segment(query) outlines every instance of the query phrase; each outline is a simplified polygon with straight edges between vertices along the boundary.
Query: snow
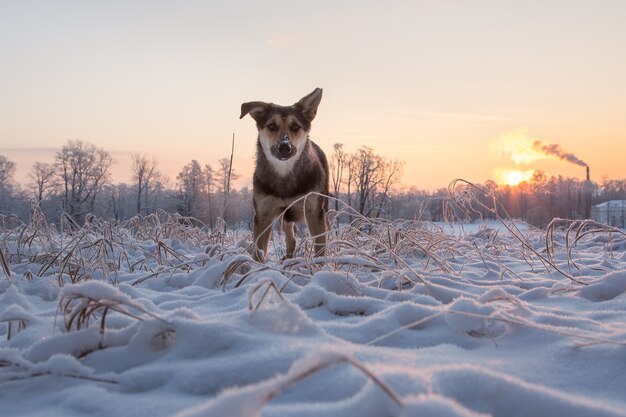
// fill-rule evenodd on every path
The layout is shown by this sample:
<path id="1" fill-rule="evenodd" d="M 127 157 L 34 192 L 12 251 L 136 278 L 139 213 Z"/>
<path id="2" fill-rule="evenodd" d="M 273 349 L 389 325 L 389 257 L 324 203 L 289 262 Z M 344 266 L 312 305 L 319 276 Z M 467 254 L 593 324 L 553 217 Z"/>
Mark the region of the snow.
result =
<path id="1" fill-rule="evenodd" d="M 9 416 L 291 416 L 405 416 L 626 416 L 626 235 L 593 232 L 568 248 L 565 230 L 554 230 L 552 258 L 561 272 L 545 262 L 546 235 L 542 231 L 520 226 L 526 245 L 499 223 L 460 226 L 417 223 L 400 230 L 392 223 L 369 239 L 360 234 L 352 246 L 334 246 L 323 262 L 298 258 L 283 262 L 272 252 L 266 265 L 253 262 L 239 237 L 217 243 L 178 235 L 155 243 L 119 229 L 119 242 L 109 234 L 106 254 L 94 255 L 99 235 L 94 231 L 86 238 L 78 260 L 64 252 L 63 263 L 90 259 L 89 276 L 76 275 L 59 262 L 45 269 L 45 251 L 69 251 L 70 236 L 20 246 L 18 233 L 0 233 L 0 247 L 10 260 L 11 278 L 0 275 L 0 416 Z M 392 248 L 394 232 L 402 236 Z"/>

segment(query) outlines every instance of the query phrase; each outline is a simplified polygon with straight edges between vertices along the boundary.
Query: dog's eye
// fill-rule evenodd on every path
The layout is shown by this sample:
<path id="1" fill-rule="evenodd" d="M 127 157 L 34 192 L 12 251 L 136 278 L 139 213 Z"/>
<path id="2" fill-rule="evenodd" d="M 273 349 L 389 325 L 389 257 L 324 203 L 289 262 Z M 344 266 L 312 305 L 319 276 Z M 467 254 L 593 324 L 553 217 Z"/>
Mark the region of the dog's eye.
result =
<path id="1" fill-rule="evenodd" d="M 297 133 L 299 130 L 300 128 L 301 127 L 295 124 L 293 124 L 290 126 L 290 130 L 294 133 Z"/>
<path id="2" fill-rule="evenodd" d="M 277 126 L 275 125 L 277 124 L 272 123 L 266 126 L 267 128 L 270 132 L 274 132 L 278 130 Z"/>

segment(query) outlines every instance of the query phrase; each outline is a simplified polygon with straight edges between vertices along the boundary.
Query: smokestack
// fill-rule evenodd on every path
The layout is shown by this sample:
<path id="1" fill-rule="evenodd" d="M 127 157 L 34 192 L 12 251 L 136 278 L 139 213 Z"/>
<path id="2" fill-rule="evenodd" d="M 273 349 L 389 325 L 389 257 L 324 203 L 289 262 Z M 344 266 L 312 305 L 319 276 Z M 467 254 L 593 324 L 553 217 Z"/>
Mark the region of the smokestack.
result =
<path id="1" fill-rule="evenodd" d="M 586 219 L 591 219 L 591 210 L 592 198 L 593 188 L 592 184 L 590 180 L 590 169 L 589 165 L 586 165 L 586 181 L 583 186 L 584 194 L 584 206 L 585 212 L 584 214 Z"/>

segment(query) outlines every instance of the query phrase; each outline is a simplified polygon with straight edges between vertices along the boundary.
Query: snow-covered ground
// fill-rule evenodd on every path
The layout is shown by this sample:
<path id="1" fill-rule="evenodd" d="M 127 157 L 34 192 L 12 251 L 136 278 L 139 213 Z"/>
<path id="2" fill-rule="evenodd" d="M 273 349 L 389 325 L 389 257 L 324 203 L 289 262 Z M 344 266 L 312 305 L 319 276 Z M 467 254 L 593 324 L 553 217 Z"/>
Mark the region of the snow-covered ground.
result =
<path id="1" fill-rule="evenodd" d="M 466 227 L 400 222 L 342 228 L 334 233 L 325 262 L 313 262 L 304 257 L 282 262 L 279 238 L 267 265 L 255 264 L 245 251 L 248 234 L 207 236 L 190 227 L 153 218 L 120 226 L 97 222 L 80 231 L 62 236 L 45 224 L 34 224 L 0 236 L 0 246 L 9 264 L 10 278 L 0 271 L 0 416 L 373 416 L 626 416 L 626 235 L 601 230 L 582 236 L 584 229 L 554 228 L 551 233 L 525 228 L 511 232 L 500 223 Z"/>

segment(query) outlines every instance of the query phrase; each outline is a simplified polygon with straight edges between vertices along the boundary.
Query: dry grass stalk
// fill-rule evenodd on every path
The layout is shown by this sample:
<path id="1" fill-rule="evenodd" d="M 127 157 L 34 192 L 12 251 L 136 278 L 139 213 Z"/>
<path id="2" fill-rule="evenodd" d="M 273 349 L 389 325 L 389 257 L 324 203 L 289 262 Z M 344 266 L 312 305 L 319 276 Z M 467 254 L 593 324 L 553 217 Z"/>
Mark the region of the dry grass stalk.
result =
<path id="1" fill-rule="evenodd" d="M 274 282 L 269 279 L 265 279 L 254 286 L 250 291 L 248 295 L 248 310 L 251 316 L 255 313 L 262 304 L 270 290 L 274 290 L 275 293 L 279 296 L 282 301 L 284 298 L 279 290 L 274 283 Z M 253 300 L 254 295 L 266 285 L 265 291 L 263 292 L 256 305 L 254 305 Z"/>
<path id="2" fill-rule="evenodd" d="M 179 263 L 175 265 L 167 267 L 161 267 L 157 269 L 157 270 L 138 278 L 131 283 L 131 287 L 137 285 L 151 278 L 157 277 L 161 274 L 166 273 L 172 273 L 178 271 L 187 271 L 191 270 L 191 266 L 198 264 L 201 265 L 207 260 L 205 259 L 195 259 Z"/>
<path id="3" fill-rule="evenodd" d="M 11 318 L 9 319 L 0 320 L 0 323 L 3 322 L 7 323 L 7 341 L 11 340 L 14 335 L 27 328 L 28 320 L 21 318 Z M 17 327 L 13 333 L 14 322 L 16 327 Z"/>
<path id="4" fill-rule="evenodd" d="M 247 278 L 248 278 L 259 272 L 261 272 L 265 270 L 280 270 L 277 268 L 273 267 L 270 265 L 266 264 L 254 269 L 251 269 L 243 275 L 235 285 L 234 288 L 239 288 Z M 222 286 L 224 290 L 227 282 L 226 280 L 225 280 Z"/>
<path id="5" fill-rule="evenodd" d="M 113 379 L 97 377 L 96 376 L 84 375 L 61 372 L 43 371 L 31 368 L 29 362 L 24 361 L 16 362 L 6 357 L 4 358 L 0 358 L 0 367 L 3 371 L 0 375 L 0 380 L 5 382 L 29 379 L 39 377 L 48 376 L 52 376 L 76 379 L 94 382 L 113 384 L 119 384 L 119 381 Z"/>
<path id="6" fill-rule="evenodd" d="M 144 318 L 136 314 L 131 313 L 126 307 L 134 309 L 148 316 L 158 320 L 164 323 L 169 324 L 166 320 L 146 310 L 140 305 L 128 302 L 124 303 L 117 300 L 99 299 L 77 293 L 72 293 L 62 298 L 59 302 L 59 307 L 64 317 L 66 330 L 71 331 L 74 327 L 77 331 L 84 327 L 88 327 L 90 320 L 97 317 L 97 313 L 100 312 L 101 320 L 100 328 L 102 333 L 104 332 L 107 313 L 111 310 L 143 322 Z"/>
<path id="7" fill-rule="evenodd" d="M 394 329 L 384 334 L 373 339 L 366 343 L 366 345 L 374 345 L 380 341 L 385 339 L 403 330 L 415 328 L 431 320 L 441 316 L 446 312 L 440 311 L 431 315 L 418 320 L 416 320 L 407 324 Z"/>
<path id="8" fill-rule="evenodd" d="M 229 263 L 218 286 L 225 289 L 226 284 L 230 279 L 232 275 L 238 271 L 243 269 L 248 268 L 248 272 L 250 269 L 248 265 L 254 261 L 250 258 L 251 259 L 236 259 L 230 262 Z"/>
<path id="9" fill-rule="evenodd" d="M 580 268 L 577 263 L 573 258 L 573 252 L 579 242 L 583 239 L 592 235 L 601 234 L 606 234 L 610 237 L 615 234 L 619 236 L 626 237 L 626 233 L 618 228 L 599 223 L 593 220 L 573 220 L 555 218 L 549 224 L 546 230 L 546 252 L 551 259 L 555 256 L 556 250 L 556 246 L 554 242 L 554 235 L 556 230 L 561 229 L 565 229 L 565 248 L 567 255 L 568 265 L 580 270 Z"/>
<path id="10" fill-rule="evenodd" d="M 8 263 L 5 258 L 4 253 L 1 247 L 0 248 L 0 266 L 1 266 L 4 273 L 8 280 L 10 281 L 11 276 L 11 272 L 9 268 Z"/>
<path id="11" fill-rule="evenodd" d="M 374 383 L 399 407 L 403 407 L 403 401 L 393 389 L 361 363 L 351 357 L 339 354 L 334 356 L 328 357 L 321 361 L 310 365 L 292 373 L 289 377 L 283 380 L 273 389 L 266 393 L 262 406 L 267 403 L 290 387 L 310 376 L 320 371 L 333 366 L 341 364 L 347 364 L 359 370 Z"/>

